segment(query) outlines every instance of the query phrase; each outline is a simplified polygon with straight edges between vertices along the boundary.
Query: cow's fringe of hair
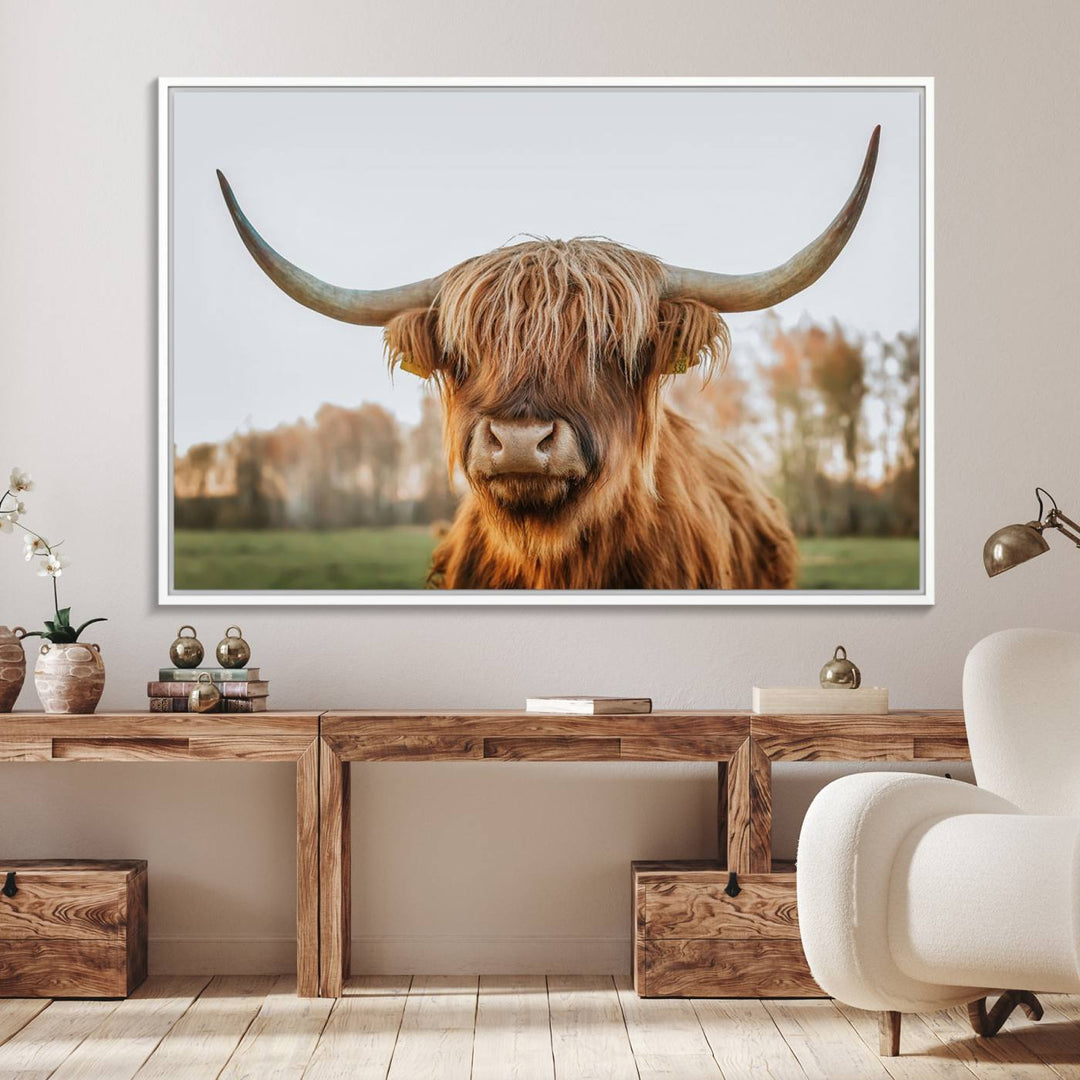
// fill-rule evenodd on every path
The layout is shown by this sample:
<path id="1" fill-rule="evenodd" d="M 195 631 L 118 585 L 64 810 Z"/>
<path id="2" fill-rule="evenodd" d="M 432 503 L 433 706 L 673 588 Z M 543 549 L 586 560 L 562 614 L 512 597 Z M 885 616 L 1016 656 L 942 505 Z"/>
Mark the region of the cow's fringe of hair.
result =
<path id="1" fill-rule="evenodd" d="M 685 338 L 678 343 L 690 347 L 686 328 L 664 327 L 660 321 L 662 265 L 655 257 L 605 239 L 577 238 L 565 241 L 537 239 L 499 248 L 456 266 L 447 273 L 437 300 L 439 340 L 463 375 L 478 361 L 494 364 L 508 383 L 520 376 L 523 364 L 534 371 L 538 365 L 546 377 L 558 379 L 566 374 L 567 365 L 585 363 L 588 375 L 595 379 L 604 363 L 616 359 L 628 379 L 639 377 L 648 346 L 663 332 Z M 709 367 L 722 362 L 726 353 L 726 327 L 722 336 L 711 335 L 701 347 Z"/>

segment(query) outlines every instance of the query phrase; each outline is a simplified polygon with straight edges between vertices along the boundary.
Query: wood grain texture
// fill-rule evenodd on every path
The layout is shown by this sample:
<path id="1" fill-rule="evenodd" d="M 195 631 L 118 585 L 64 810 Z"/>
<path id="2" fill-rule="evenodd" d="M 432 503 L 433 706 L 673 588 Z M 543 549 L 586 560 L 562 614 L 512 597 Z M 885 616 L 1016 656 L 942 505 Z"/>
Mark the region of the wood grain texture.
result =
<path id="1" fill-rule="evenodd" d="M 477 976 L 415 976 L 406 1003 L 391 1066 L 386 1080 L 470 1080 L 478 985 Z"/>
<path id="2" fill-rule="evenodd" d="M 209 981 L 209 976 L 157 976 L 148 980 L 130 997 L 121 1003 L 65 1060 L 50 1080 L 131 1080 L 171 1028 L 190 1007 Z"/>
<path id="3" fill-rule="evenodd" d="M 6 762 L 27 761 L 46 761 L 51 758 L 52 744 L 52 739 L 37 739 L 25 738 L 21 739 L 3 738 L 0 741 L 0 761 Z"/>
<path id="4" fill-rule="evenodd" d="M 148 975 L 148 949 L 149 915 L 148 893 L 149 881 L 148 869 L 145 867 L 128 876 L 125 886 L 125 925 L 123 933 L 126 949 L 127 992 L 131 993 L 145 981 Z"/>
<path id="5" fill-rule="evenodd" d="M 296 925 L 297 929 L 297 989 L 301 996 L 319 996 L 320 935 L 319 920 L 319 848 L 320 842 L 319 739 L 309 740 L 304 753 L 297 759 L 296 778 L 296 812 L 297 824 L 296 847 L 297 899 Z"/>
<path id="6" fill-rule="evenodd" d="M 480 976 L 471 1075 L 472 1080 L 554 1080 L 554 1076 L 546 978 L 542 975 L 496 976 Z"/>
<path id="7" fill-rule="evenodd" d="M 344 989 L 344 995 L 336 1004 L 304 1076 L 304 1080 L 385 1080 L 394 1051 L 411 981 L 409 976 L 365 976 L 349 980 Z"/>
<path id="8" fill-rule="evenodd" d="M 648 714 L 625 714 L 605 716 L 556 716 L 505 710 L 479 711 L 464 710 L 459 712 L 385 711 L 328 712 L 323 714 L 321 735 L 336 745 L 338 738 L 380 738 L 419 735 L 442 735 L 462 738 L 577 737 L 600 738 L 610 737 L 625 738 L 666 736 L 702 739 L 727 738 L 736 746 L 750 734 L 750 713 L 726 711 L 661 711 Z"/>
<path id="9" fill-rule="evenodd" d="M 302 757 L 315 739 L 308 735 L 224 735 L 220 736 L 192 736 L 189 740 L 189 754 L 195 760 L 268 762 L 295 761 Z"/>
<path id="10" fill-rule="evenodd" d="M 158 738 L 145 737 L 85 738 L 54 738 L 52 745 L 52 760 L 103 761 L 114 761 L 184 760 L 189 754 L 189 739 L 180 737 Z"/>
<path id="11" fill-rule="evenodd" d="M 771 763 L 757 743 L 748 737 L 728 764 L 727 775 L 728 786 L 727 797 L 728 847 L 727 866 L 740 874 L 769 873 L 771 863 L 772 802 Z"/>
<path id="12" fill-rule="evenodd" d="M 0 1046 L 29 1023 L 45 1008 L 49 1005 L 50 999 L 12 998 L 8 999 L 0 999 Z"/>
<path id="13" fill-rule="evenodd" d="M 683 999 L 642 999 L 635 992 L 628 976 L 615 976 L 615 983 L 633 1055 L 641 1080 L 664 1077 L 670 1080 L 723 1080 L 691 1002 Z"/>
<path id="14" fill-rule="evenodd" d="M 926 1025 L 922 1017 L 917 1014 L 902 1014 L 902 1049 L 899 1057 L 881 1057 L 881 1064 L 894 1080 L 972 1080 L 973 1074 L 954 1053 L 950 1045 L 942 1043 Z M 854 1008 L 833 1000 L 832 1005 L 845 1017 L 867 1047 L 874 1053 L 879 1053 L 880 1025 L 879 1014 Z"/>
<path id="15" fill-rule="evenodd" d="M 880 1057 L 894 1057 L 900 1055 L 900 1048 L 902 1028 L 902 1015 L 899 1011 L 891 1010 L 885 1010 L 878 1014 L 879 1034 L 878 1052 Z"/>
<path id="16" fill-rule="evenodd" d="M 928 736 L 924 737 L 916 736 L 913 742 L 913 755 L 915 760 L 936 761 L 969 761 L 970 753 L 966 737 L 954 736 Z"/>
<path id="17" fill-rule="evenodd" d="M 413 734 L 387 734 L 375 736 L 338 736 L 325 740 L 339 758 L 346 761 L 427 761 L 450 760 L 479 760 L 483 758 L 483 739 L 470 737 L 417 733 Z"/>
<path id="18" fill-rule="evenodd" d="M 754 715 L 751 719 L 751 736 L 771 760 L 843 761 L 914 760 L 916 740 L 934 740 L 938 749 L 951 755 L 941 760 L 962 760 L 967 758 L 966 732 L 962 710 L 908 710 L 873 716 Z"/>
<path id="19" fill-rule="evenodd" d="M 694 999 L 693 1006 L 716 1061 L 727 1080 L 806 1080 L 804 1072 L 761 1001 L 754 999 Z"/>
<path id="20" fill-rule="evenodd" d="M 46 1080 L 93 1031 L 97 1029 L 118 1006 L 119 1002 L 104 1000 L 74 1000 L 70 1001 L 54 1001 L 24 1027 L 0 1046 L 0 1079 L 5 1080 Z"/>
<path id="21" fill-rule="evenodd" d="M 290 712 L 268 711 L 256 714 L 216 714 L 131 712 L 97 713 L 86 715 L 56 715 L 40 713 L 16 712 L 3 716 L 4 739 L 28 738 L 34 740 L 65 738 L 186 738 L 197 735 L 233 735 L 243 737 L 274 735 L 307 735 L 314 739 L 319 733 L 320 711 Z"/>
<path id="22" fill-rule="evenodd" d="M 648 939 L 645 950 L 645 983 L 647 996 L 654 997 L 822 997 L 822 991 L 813 980 L 799 940 L 755 939 Z"/>
<path id="23" fill-rule="evenodd" d="M 616 988 L 610 976 L 549 975 L 548 990 L 553 1055 L 557 1080 L 638 1080 L 638 1074 Z"/>
<path id="24" fill-rule="evenodd" d="M 347 967 L 350 932 L 350 917 L 351 866 L 349 833 L 351 769 L 348 763 L 341 760 L 327 740 L 320 739 L 319 882 L 320 995 L 338 998 L 342 992 Z"/>
<path id="25" fill-rule="evenodd" d="M 14 871 L 15 896 L 0 896 L 0 996 L 25 997 L 118 997 L 130 992 L 145 979 L 147 927 L 146 894 L 147 870 L 145 860 L 113 861 L 98 865 L 92 862 L 17 860 L 0 866 L 0 871 Z"/>
<path id="26" fill-rule="evenodd" d="M 334 1003 L 328 999 L 297 997 L 296 980 L 291 976 L 280 975 L 220 1076 L 221 1080 L 300 1080 L 315 1050 Z"/>
<path id="27" fill-rule="evenodd" d="M 84 997 L 121 998 L 128 992 L 127 955 L 123 942 L 86 940 L 13 939 L 0 941 L 0 997 Z"/>
<path id="28" fill-rule="evenodd" d="M 973 1036 L 966 1008 L 961 1006 L 956 1008 L 922 1015 L 921 1019 L 933 1035 L 976 1076 L 992 1080 L 999 1078 L 1050 1076 L 1054 1070 L 1042 1071 L 1047 1068 L 1041 1056 L 1015 1031 L 1006 1028 L 990 1040 Z M 1072 1032 L 1071 1039 L 1076 1040 L 1077 1034 Z"/>
<path id="29" fill-rule="evenodd" d="M 729 796 L 728 781 L 729 760 L 717 761 L 717 835 L 716 846 L 718 863 L 721 868 L 727 868 L 728 826 L 728 800 Z"/>
<path id="30" fill-rule="evenodd" d="M 725 734 L 693 736 L 665 735 L 661 734 L 642 736 L 627 735 L 620 738 L 620 756 L 622 760 L 635 761 L 717 761 L 730 758 L 744 742 L 740 735 Z"/>
<path id="31" fill-rule="evenodd" d="M 643 885 L 648 938 L 783 938 L 799 940 L 794 877 L 783 881 L 772 875 L 745 875 L 738 878 L 740 893 L 734 897 L 726 895 L 727 871 L 718 871 L 710 884 L 675 879 L 662 883 Z"/>
<path id="32" fill-rule="evenodd" d="M 267 975 L 215 976 L 195 1002 L 171 1028 L 136 1074 L 136 1080 L 213 1080 L 224 1067 L 262 1006 L 265 996 L 272 991 L 276 977 Z"/>
<path id="33" fill-rule="evenodd" d="M 0 896 L 0 939 L 39 938 L 117 940 L 124 928 L 126 910 L 125 877 L 111 874 L 97 874 L 92 871 L 55 869 L 16 871 L 16 896 Z M 0 863 L 0 873 L 12 868 Z"/>
<path id="34" fill-rule="evenodd" d="M 596 738 L 564 736 L 493 738 L 483 740 L 483 758 L 512 761 L 614 761 L 620 759 L 620 740 L 616 738 Z"/>
<path id="35" fill-rule="evenodd" d="M 880 1059 L 860 1038 L 854 1029 L 831 1002 L 789 1001 L 767 1001 L 765 1006 L 808 1077 L 824 1080 L 876 1080 L 889 1076 Z"/>

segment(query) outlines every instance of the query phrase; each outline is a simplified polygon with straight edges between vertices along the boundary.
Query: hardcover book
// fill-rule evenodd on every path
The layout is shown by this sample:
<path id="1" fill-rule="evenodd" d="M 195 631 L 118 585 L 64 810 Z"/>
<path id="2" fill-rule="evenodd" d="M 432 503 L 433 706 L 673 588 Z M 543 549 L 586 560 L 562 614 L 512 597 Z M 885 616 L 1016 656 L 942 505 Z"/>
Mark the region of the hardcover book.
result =
<path id="1" fill-rule="evenodd" d="M 215 681 L 214 686 L 225 698 L 259 698 L 268 696 L 268 681 L 258 681 L 236 682 L 230 681 Z M 187 681 L 150 681 L 148 685 L 148 697 L 167 697 L 186 698 L 193 685 Z"/>
<path id="2" fill-rule="evenodd" d="M 260 669 L 256 667 L 243 669 L 213 668 L 180 668 L 171 667 L 159 669 L 159 680 L 165 682 L 196 682 L 201 674 L 209 674 L 214 682 L 245 682 L 258 681 L 260 677 Z"/>
<path id="3" fill-rule="evenodd" d="M 224 698 L 212 712 L 241 713 L 251 713 L 267 711 L 267 697 L 249 699 L 234 699 Z M 189 712 L 187 697 L 164 697 L 154 696 L 149 698 L 149 712 Z"/>
<path id="4" fill-rule="evenodd" d="M 652 712 L 652 701 L 648 698 L 611 697 L 591 696 L 570 696 L 568 697 L 547 697 L 527 698 L 526 703 L 526 712 L 566 715 L 596 715 L 644 714 Z"/>

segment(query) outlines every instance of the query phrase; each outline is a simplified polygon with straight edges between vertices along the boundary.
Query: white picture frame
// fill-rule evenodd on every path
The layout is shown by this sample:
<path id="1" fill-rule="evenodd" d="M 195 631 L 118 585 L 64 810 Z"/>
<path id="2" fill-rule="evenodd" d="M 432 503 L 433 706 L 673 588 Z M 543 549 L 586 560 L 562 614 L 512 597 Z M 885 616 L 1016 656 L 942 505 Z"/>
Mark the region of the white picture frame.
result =
<path id="1" fill-rule="evenodd" d="M 158 450 L 158 602 L 163 605 L 414 605 L 433 606 L 517 605 L 642 606 L 670 605 L 837 606 L 920 606 L 934 603 L 934 257 L 934 80 L 929 77 L 887 77 L 875 78 L 499 78 L 363 79 L 341 78 L 160 78 L 158 86 L 158 311 L 159 427 Z M 176 93 L 252 88 L 341 90 L 374 88 L 410 90 L 465 87 L 483 89 L 526 88 L 544 89 L 697 88 L 889 90 L 895 88 L 915 89 L 920 95 L 921 302 L 920 339 L 920 587 L 913 590 L 742 590 L 588 591 L 399 589 L 395 590 L 202 590 L 173 587 L 173 463 L 174 447 L 173 382 L 173 292 L 171 179 L 173 163 L 171 104 Z"/>

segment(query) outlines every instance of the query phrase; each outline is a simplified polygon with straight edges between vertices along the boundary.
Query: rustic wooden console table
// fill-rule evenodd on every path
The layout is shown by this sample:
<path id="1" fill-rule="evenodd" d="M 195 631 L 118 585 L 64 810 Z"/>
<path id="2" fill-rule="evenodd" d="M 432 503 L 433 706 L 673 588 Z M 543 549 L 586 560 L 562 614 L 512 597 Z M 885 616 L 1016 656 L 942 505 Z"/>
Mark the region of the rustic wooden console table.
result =
<path id="1" fill-rule="evenodd" d="M 464 761 L 639 762 L 710 761 L 718 764 L 717 866 L 744 875 L 771 873 L 772 761 L 934 761 L 967 759 L 967 744 L 962 712 L 958 710 L 899 711 L 882 716 L 805 716 L 757 715 L 742 711 L 693 711 L 595 717 L 551 716 L 509 711 L 451 712 L 332 711 L 322 714 L 320 777 L 320 993 L 339 997 L 350 966 L 350 842 L 349 833 L 350 763 L 354 761 Z"/>
<path id="2" fill-rule="evenodd" d="M 153 762 L 160 761 L 295 762 L 297 822 L 297 983 L 300 996 L 317 996 L 319 975 L 318 904 L 319 766 L 319 712 L 268 712 L 251 715 L 235 714 L 133 713 L 70 715 L 15 713 L 0 716 L 0 762 Z"/>
<path id="3" fill-rule="evenodd" d="M 0 717 L 0 762 L 137 761 L 295 762 L 297 771 L 297 991 L 303 996 L 339 996 L 350 965 L 350 909 L 349 764 L 354 761 L 459 761 L 644 762 L 709 761 L 718 768 L 716 868 L 748 875 L 773 873 L 771 843 L 772 809 L 771 765 L 775 761 L 966 761 L 967 743 L 961 710 L 917 710 L 878 716 L 808 716 L 754 715 L 744 711 L 691 711 L 597 717 L 546 716 L 510 711 L 442 712 L 269 712 L 261 714 L 106 713 L 83 716 L 14 713 Z"/>

